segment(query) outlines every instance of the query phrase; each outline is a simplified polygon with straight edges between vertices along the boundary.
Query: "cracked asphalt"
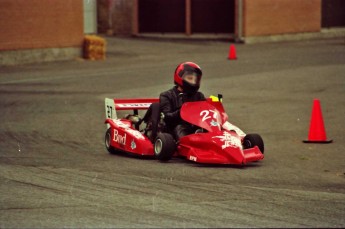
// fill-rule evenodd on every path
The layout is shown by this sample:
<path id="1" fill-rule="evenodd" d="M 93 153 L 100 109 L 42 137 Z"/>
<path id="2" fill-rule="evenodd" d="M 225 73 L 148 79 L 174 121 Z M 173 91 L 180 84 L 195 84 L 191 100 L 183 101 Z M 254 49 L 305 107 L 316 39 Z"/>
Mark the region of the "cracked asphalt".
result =
<path id="1" fill-rule="evenodd" d="M 230 43 L 217 41 L 183 40 L 162 40 L 107 37 L 107 57 L 106 61 L 87 61 L 80 59 L 71 61 L 0 67 L 0 228 L 59 228 L 63 227 L 102 228 L 142 228 L 265 227 L 345 227 L 345 43 L 343 39 L 338 39 L 247 45 L 236 44 L 238 60 L 227 60 Z M 228 166 L 202 165 L 175 158 L 167 163 L 161 163 L 153 159 L 136 157 L 125 154 L 109 155 L 104 146 L 105 125 L 104 98 L 158 97 L 159 93 L 172 87 L 174 68 L 182 61 L 194 61 L 202 67 L 204 73 L 200 90 L 206 95 L 222 93 L 225 107 L 230 121 L 247 133 L 259 133 L 265 141 L 265 160 L 245 166 Z M 306 144 L 301 142 L 308 137 L 312 105 L 314 98 L 320 99 L 327 136 L 334 143 L 328 144 Z M 119 116 L 126 114 L 119 111 Z"/>

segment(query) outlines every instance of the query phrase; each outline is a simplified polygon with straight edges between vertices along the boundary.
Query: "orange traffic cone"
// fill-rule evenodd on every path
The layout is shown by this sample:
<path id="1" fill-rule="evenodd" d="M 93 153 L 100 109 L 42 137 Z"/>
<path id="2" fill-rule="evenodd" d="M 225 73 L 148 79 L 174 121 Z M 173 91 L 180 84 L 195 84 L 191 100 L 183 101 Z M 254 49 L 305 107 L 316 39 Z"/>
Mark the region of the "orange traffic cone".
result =
<path id="1" fill-rule="evenodd" d="M 310 124 L 310 128 L 308 138 L 308 140 L 303 140 L 304 143 L 330 143 L 334 140 L 327 140 L 324 124 L 322 114 L 320 102 L 318 99 L 314 99 Z"/>
<path id="2" fill-rule="evenodd" d="M 230 46 L 228 57 L 229 60 L 236 60 L 237 59 L 235 46 L 233 44 L 231 45 Z"/>

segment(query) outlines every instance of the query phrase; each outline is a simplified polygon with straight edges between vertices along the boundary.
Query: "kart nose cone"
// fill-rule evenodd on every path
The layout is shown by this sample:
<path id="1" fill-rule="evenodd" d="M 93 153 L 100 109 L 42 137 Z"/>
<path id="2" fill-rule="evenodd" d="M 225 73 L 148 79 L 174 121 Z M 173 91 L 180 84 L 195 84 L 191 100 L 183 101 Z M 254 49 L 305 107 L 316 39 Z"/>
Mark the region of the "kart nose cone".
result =
<path id="1" fill-rule="evenodd" d="M 240 139 L 236 136 L 228 132 L 222 132 L 212 133 L 208 132 L 208 133 L 195 134 L 186 136 L 180 139 L 180 145 L 179 150 L 181 154 L 186 156 L 190 160 L 195 161 L 200 163 L 223 164 L 242 164 L 246 163 Z"/>

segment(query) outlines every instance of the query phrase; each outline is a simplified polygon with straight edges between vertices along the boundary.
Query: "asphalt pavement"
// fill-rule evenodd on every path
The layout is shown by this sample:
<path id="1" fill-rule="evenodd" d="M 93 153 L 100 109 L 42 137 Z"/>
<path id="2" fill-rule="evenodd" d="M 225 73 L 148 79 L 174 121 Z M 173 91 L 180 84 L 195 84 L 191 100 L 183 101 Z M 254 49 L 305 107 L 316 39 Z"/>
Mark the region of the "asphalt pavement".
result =
<path id="1" fill-rule="evenodd" d="M 132 38 L 107 38 L 107 59 L 103 61 L 78 60 L 6 67 L 0 68 L 0 227 L 5 228 L 143 228 L 285 227 L 345 227 L 345 39 L 335 39 L 248 45 L 236 44 L 237 60 L 227 60 L 230 43 L 221 41 L 136 39 Z M 158 97 L 161 92 L 173 87 L 173 73 L 177 65 L 184 61 L 194 61 L 202 67 L 204 73 L 200 90 L 206 95 L 223 93 L 224 106 L 231 122 L 247 133 L 260 133 L 265 143 L 265 160 L 244 166 L 202 165 L 175 158 L 167 163 L 161 163 L 153 159 L 136 157 L 125 154 L 109 155 L 104 146 L 105 123 L 104 98 Z M 332 144 L 306 144 L 301 141 L 307 139 L 312 107 L 314 99 L 320 99 L 327 138 L 334 140 Z M 124 116 L 125 112 L 119 112 L 118 116 Z"/>

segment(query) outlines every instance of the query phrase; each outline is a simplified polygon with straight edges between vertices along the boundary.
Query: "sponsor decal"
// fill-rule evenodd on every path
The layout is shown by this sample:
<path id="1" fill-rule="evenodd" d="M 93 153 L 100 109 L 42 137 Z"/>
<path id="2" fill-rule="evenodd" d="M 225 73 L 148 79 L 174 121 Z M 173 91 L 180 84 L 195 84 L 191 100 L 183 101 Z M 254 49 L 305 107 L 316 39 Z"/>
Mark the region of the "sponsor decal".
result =
<path id="1" fill-rule="evenodd" d="M 145 139 L 141 133 L 137 130 L 132 129 L 129 124 L 125 123 L 124 123 L 119 120 L 114 119 L 113 122 L 119 127 L 125 129 L 126 132 L 134 136 L 135 138 L 140 139 Z"/>
<path id="2" fill-rule="evenodd" d="M 130 128 L 127 128 L 126 131 L 127 132 L 134 136 L 135 138 L 140 139 L 145 139 L 142 134 L 138 131 Z"/>
<path id="3" fill-rule="evenodd" d="M 217 121 L 213 120 L 210 122 L 211 127 L 212 126 L 220 126 L 220 125 Z"/>
<path id="4" fill-rule="evenodd" d="M 126 133 L 123 135 L 121 135 L 119 134 L 117 129 L 114 129 L 114 134 L 113 141 L 114 141 L 122 145 L 126 145 Z"/>
<path id="5" fill-rule="evenodd" d="M 117 104 L 118 107 L 123 108 L 145 108 L 150 106 L 152 104 L 150 103 L 129 103 L 125 104 Z"/>
<path id="6" fill-rule="evenodd" d="M 126 123 L 121 122 L 120 120 L 115 119 L 111 120 L 118 126 L 121 128 L 122 128 L 126 129 L 130 127 L 130 125 Z"/>
<path id="7" fill-rule="evenodd" d="M 239 136 L 244 137 L 246 134 L 240 129 L 236 126 L 227 121 L 223 124 L 222 128 L 223 126 L 223 129 L 230 131 L 235 131 Z"/>
<path id="8" fill-rule="evenodd" d="M 242 148 L 242 144 L 240 139 L 231 135 L 230 133 L 224 131 L 223 134 L 223 136 L 216 136 L 211 138 L 216 138 L 220 139 L 221 142 L 224 142 L 223 146 L 222 144 L 222 149 L 224 149 L 231 146 L 237 148 Z"/>
<path id="9" fill-rule="evenodd" d="M 194 156 L 190 155 L 189 158 L 189 160 L 194 161 L 196 162 L 197 160 L 198 159 Z"/>
<path id="10" fill-rule="evenodd" d="M 134 138 L 131 143 L 131 148 L 132 150 L 136 148 L 136 144 L 134 140 Z"/>

